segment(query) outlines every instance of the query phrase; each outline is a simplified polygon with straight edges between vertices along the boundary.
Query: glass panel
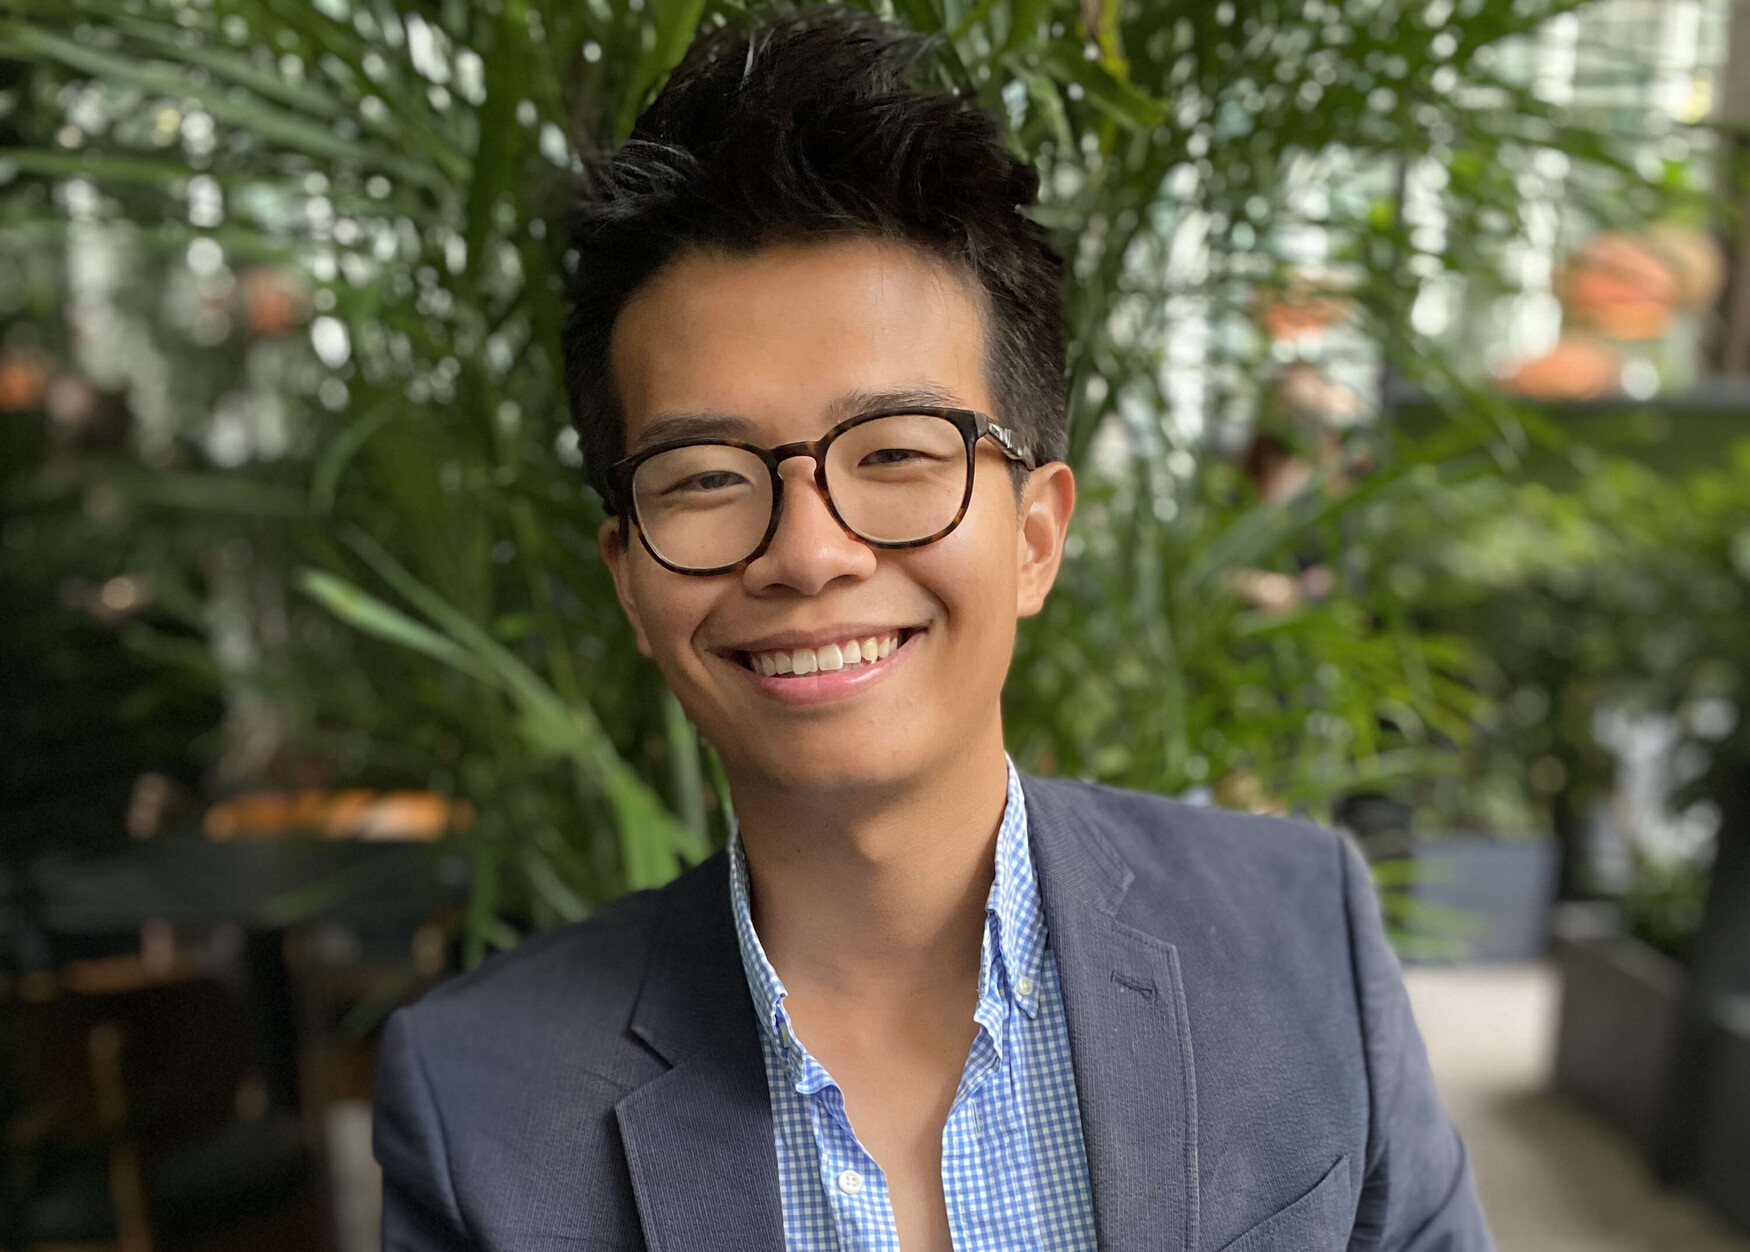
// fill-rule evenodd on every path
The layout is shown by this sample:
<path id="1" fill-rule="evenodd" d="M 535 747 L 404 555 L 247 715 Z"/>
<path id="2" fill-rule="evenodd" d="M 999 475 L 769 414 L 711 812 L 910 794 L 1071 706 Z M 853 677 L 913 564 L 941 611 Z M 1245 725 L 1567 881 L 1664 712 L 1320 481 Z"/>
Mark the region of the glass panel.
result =
<path id="1" fill-rule="evenodd" d="M 709 569 L 732 565 L 749 555 L 763 538 L 772 513 L 771 480 L 764 461 L 750 451 L 721 445 L 695 445 L 661 453 L 641 463 L 632 479 L 632 492 L 638 520 L 650 545 L 666 561 L 685 568 Z"/>
<path id="2" fill-rule="evenodd" d="M 885 542 L 903 542 L 930 537 L 952 523 L 965 495 L 969 462 L 965 439 L 953 421 L 933 415 L 905 414 L 874 419 L 840 434 L 829 450 L 826 468 L 829 491 L 846 525 L 867 539 Z"/>

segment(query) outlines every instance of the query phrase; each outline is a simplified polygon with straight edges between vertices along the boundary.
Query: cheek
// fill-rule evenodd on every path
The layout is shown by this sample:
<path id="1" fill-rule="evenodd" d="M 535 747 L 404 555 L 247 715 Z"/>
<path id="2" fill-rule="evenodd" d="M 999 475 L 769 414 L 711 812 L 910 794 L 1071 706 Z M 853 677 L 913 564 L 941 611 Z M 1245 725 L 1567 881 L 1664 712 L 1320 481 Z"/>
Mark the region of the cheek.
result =
<path id="1" fill-rule="evenodd" d="M 1001 501 L 979 500 L 960 526 L 949 537 L 916 553 L 916 576 L 946 607 L 952 632 L 959 639 L 987 641 L 996 636 L 1013 636 L 1017 582 L 1015 526 L 1011 507 L 1008 515 L 998 511 L 1013 501 L 1005 481 Z"/>
<path id="2" fill-rule="evenodd" d="M 673 655 L 686 649 L 693 635 L 709 610 L 713 589 L 708 585 L 716 580 L 692 578 L 663 569 L 641 552 L 632 572 L 631 584 L 643 628 L 664 673 L 671 671 Z"/>

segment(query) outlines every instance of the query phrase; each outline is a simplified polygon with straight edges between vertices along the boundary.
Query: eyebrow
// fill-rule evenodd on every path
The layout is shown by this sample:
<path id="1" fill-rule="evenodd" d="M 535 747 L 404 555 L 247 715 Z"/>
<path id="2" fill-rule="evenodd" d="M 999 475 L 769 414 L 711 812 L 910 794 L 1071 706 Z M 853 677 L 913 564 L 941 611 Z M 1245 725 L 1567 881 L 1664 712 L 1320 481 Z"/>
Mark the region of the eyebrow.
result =
<path id="1" fill-rule="evenodd" d="M 902 388 L 877 390 L 856 389 L 841 396 L 829 409 L 829 416 L 834 423 L 859 413 L 917 405 L 927 407 L 944 407 L 961 408 L 968 407 L 963 399 L 944 388 L 928 382 Z"/>
<path id="2" fill-rule="evenodd" d="M 699 411 L 661 415 L 644 424 L 633 444 L 626 449 L 628 455 L 657 444 L 682 439 L 732 438 L 754 442 L 758 431 L 753 420 L 732 413 Z M 901 388 L 872 390 L 856 389 L 845 393 L 828 406 L 827 415 L 829 426 L 861 413 L 909 406 L 963 408 L 964 400 L 945 388 L 927 382 Z"/>
<path id="3" fill-rule="evenodd" d="M 631 454 L 650 446 L 675 440 L 695 438 L 733 438 L 751 441 L 756 431 L 753 423 L 745 418 L 730 414 L 706 412 L 666 414 L 654 419 L 642 428 L 636 441 L 626 451 Z"/>

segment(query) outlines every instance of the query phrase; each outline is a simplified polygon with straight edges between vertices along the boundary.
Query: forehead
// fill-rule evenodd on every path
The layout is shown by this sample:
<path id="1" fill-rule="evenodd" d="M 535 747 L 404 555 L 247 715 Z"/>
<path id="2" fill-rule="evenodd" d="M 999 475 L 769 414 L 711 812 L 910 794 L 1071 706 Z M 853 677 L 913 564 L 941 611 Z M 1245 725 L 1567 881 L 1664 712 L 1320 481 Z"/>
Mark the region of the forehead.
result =
<path id="1" fill-rule="evenodd" d="M 846 396 L 931 389 L 947 403 L 990 411 L 984 367 L 984 317 L 979 292 L 957 269 L 909 244 L 860 238 L 775 246 L 744 255 L 691 249 L 675 258 L 629 301 L 615 323 L 609 354 L 613 383 L 626 417 L 626 447 L 635 447 L 642 427 L 663 415 L 711 413 L 740 416 L 771 443 L 814 437 L 842 415 Z"/>

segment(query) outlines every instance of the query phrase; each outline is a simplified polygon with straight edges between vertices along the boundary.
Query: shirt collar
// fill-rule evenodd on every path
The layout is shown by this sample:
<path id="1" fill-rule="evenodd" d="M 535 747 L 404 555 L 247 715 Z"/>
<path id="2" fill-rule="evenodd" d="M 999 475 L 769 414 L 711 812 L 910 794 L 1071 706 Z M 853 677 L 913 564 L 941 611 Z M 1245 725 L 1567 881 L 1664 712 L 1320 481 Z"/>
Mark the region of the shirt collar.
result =
<path id="1" fill-rule="evenodd" d="M 1025 800 L 1016 768 L 1007 755 L 1007 800 L 997 839 L 994 879 L 987 907 L 986 966 L 1001 964 L 1006 985 L 1002 990 L 1031 1017 L 1038 1013 L 1040 972 L 1047 940 L 1044 917 L 1031 850 Z M 998 989 L 981 987 L 981 1000 Z M 994 947 L 996 962 L 987 956 Z"/>
<path id="2" fill-rule="evenodd" d="M 1031 852 L 1025 800 L 1016 766 L 1006 753 L 1007 785 L 1005 808 L 998 828 L 993 885 L 987 903 L 977 1016 L 1001 1041 L 1001 1006 L 1006 997 L 1031 1017 L 1038 1014 L 1040 995 L 1040 975 L 1046 943 L 1044 916 Z M 749 878 L 737 826 L 732 820 L 728 845 L 732 909 L 742 965 L 761 1029 L 777 1042 L 798 1082 L 805 1067 L 818 1068 L 795 1041 L 784 1005 L 787 991 L 763 949 L 751 918 Z"/>
<path id="3" fill-rule="evenodd" d="M 787 993 L 781 980 L 767 958 L 752 922 L 748 873 L 740 841 L 738 824 L 731 820 L 728 844 L 732 909 L 742 965 L 761 1029 L 787 1048 L 789 1040 L 788 1016 L 783 1007 L 783 1001 Z"/>

